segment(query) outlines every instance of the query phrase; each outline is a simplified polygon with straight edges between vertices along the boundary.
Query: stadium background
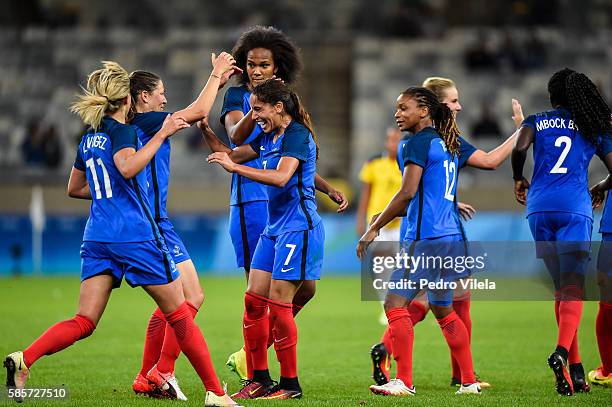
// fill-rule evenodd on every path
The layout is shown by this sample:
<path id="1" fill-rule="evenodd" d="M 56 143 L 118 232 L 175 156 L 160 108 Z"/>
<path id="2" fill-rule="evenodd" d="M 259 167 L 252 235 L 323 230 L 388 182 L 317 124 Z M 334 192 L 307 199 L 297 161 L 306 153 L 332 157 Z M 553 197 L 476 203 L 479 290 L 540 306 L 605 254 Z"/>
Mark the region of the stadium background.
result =
<path id="1" fill-rule="evenodd" d="M 366 1 L 224 1 L 121 1 L 29 0 L 3 2 L 0 20 L 0 252 L 0 274 L 19 272 L 65 273 L 78 272 L 80 236 L 89 203 L 66 198 L 64 190 L 83 124 L 66 109 L 86 76 L 103 59 L 117 60 L 129 70 L 144 69 L 160 73 L 168 89 L 169 112 L 193 101 L 209 73 L 210 51 L 230 50 L 240 32 L 253 24 L 272 24 L 286 31 L 301 46 L 305 69 L 297 87 L 311 113 L 320 136 L 321 156 L 317 170 L 350 194 L 354 211 L 359 191 L 357 172 L 364 161 L 381 150 L 385 128 L 393 124 L 394 100 L 400 91 L 433 75 L 452 77 L 458 85 L 463 108 L 458 121 L 465 138 L 487 151 L 512 133 L 510 98 L 520 98 L 525 114 L 548 109 L 546 82 L 553 71 L 566 65 L 589 74 L 606 95 L 612 94 L 611 1 L 587 0 L 583 2 L 522 0 L 504 2 L 427 0 L 370 2 Z M 220 167 L 207 165 L 197 129 L 192 127 L 173 138 L 172 175 L 168 206 L 173 220 L 201 272 L 235 273 L 232 249 L 226 232 L 229 177 Z M 460 180 L 460 199 L 475 206 L 479 213 L 467 226 L 471 240 L 531 240 L 526 223 L 512 195 L 509 162 L 494 172 L 464 170 Z M 327 215 L 326 270 L 333 272 L 358 272 L 358 263 L 353 253 L 356 237 L 352 212 L 341 216 Z M 223 89 L 210 116 L 218 134 L 225 134 L 218 121 Z M 472 130 L 484 115 L 499 128 L 488 126 L 476 138 Z M 592 177 L 599 177 L 605 169 L 594 161 Z M 319 205 L 330 210 L 325 198 Z"/>

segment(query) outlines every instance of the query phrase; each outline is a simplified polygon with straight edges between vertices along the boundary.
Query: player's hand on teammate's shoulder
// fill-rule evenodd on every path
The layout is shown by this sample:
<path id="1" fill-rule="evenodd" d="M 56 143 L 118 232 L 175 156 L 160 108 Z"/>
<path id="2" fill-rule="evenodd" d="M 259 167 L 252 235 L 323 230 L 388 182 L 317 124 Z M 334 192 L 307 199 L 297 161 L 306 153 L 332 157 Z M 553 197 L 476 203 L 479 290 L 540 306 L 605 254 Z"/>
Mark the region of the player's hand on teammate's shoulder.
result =
<path id="1" fill-rule="evenodd" d="M 527 192 L 530 185 L 528 181 L 524 178 L 520 179 L 522 180 L 515 180 L 514 185 L 514 189 L 515 197 L 518 203 L 522 205 L 526 205 L 527 196 Z"/>
<path id="2" fill-rule="evenodd" d="M 474 207 L 469 204 L 461 202 L 458 202 L 457 204 L 460 216 L 465 221 L 471 220 L 476 211 Z"/>
<path id="3" fill-rule="evenodd" d="M 170 137 L 178 131 L 185 128 L 190 127 L 190 124 L 184 120 L 184 118 L 180 116 L 168 114 L 163 123 L 161 129 L 162 135 L 166 138 Z"/>
<path id="4" fill-rule="evenodd" d="M 512 108 L 513 114 L 512 118 L 514 122 L 517 129 L 520 128 L 522 123 L 524 119 L 524 116 L 522 111 L 522 107 L 518 99 L 513 98 L 512 101 Z"/>

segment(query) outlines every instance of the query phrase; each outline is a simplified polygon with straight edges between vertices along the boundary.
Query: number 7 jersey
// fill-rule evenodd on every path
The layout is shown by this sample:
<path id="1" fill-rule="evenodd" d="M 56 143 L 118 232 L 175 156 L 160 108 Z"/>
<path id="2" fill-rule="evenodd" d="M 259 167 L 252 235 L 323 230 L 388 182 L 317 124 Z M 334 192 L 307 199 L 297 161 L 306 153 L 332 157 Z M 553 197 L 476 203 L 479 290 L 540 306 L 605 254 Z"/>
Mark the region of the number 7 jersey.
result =
<path id="1" fill-rule="evenodd" d="M 598 147 L 585 138 L 577 129 L 569 111 L 561 108 L 528 116 L 521 125 L 534 129 L 534 170 L 527 198 L 527 215 L 538 212 L 565 212 L 577 214 L 592 218 L 591 200 L 588 187 L 588 172 L 589 164 L 594 154 L 599 151 Z"/>
<path id="2" fill-rule="evenodd" d="M 131 179 L 125 179 L 116 167 L 113 157 L 116 152 L 124 148 L 133 148 L 137 150 L 142 146 L 133 127 L 120 123 L 109 117 L 104 117 L 101 126 L 97 132 L 90 131 L 83 136 L 78 148 L 74 168 L 85 172 L 91 193 L 92 200 L 89 217 L 84 232 L 83 241 L 110 242 L 139 242 L 157 239 L 158 233 L 150 213 L 147 192 L 147 184 L 146 171 L 142 171 Z"/>

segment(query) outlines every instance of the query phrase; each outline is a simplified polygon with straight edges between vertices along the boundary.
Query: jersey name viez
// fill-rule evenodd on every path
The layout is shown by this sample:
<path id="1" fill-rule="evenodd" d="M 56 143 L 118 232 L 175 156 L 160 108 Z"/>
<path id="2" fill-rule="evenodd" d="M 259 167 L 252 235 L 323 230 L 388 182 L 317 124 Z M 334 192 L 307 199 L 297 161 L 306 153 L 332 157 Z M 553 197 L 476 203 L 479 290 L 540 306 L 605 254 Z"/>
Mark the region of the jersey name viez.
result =
<path id="1" fill-rule="evenodd" d="M 108 140 L 105 136 L 98 134 L 93 134 L 95 135 L 88 136 L 83 145 L 83 153 L 86 153 L 89 149 L 94 148 L 98 148 L 102 150 L 105 150 L 105 145 Z"/>
<path id="2" fill-rule="evenodd" d="M 573 120 L 569 120 L 561 118 L 553 118 L 551 119 L 542 119 L 536 122 L 536 127 L 537 131 L 553 128 L 563 129 L 578 130 L 574 123 Z"/>

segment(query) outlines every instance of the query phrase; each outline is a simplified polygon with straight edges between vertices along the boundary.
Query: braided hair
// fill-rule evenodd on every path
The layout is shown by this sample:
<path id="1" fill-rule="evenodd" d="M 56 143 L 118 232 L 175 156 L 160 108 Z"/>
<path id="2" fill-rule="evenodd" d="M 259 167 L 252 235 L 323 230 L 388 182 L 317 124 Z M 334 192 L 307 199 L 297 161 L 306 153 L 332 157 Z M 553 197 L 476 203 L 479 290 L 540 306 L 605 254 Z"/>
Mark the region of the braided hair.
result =
<path id="1" fill-rule="evenodd" d="M 560 106 L 566 108 L 570 111 L 572 118 L 581 134 L 592 143 L 595 144 L 599 135 L 607 134 L 612 132 L 612 111 L 602 96 L 593 82 L 585 75 L 567 68 L 554 73 L 549 81 L 548 88 L 551 103 L 553 107 Z"/>
<path id="2" fill-rule="evenodd" d="M 282 102 L 285 110 L 295 121 L 306 127 L 313 137 L 316 147 L 316 157 L 319 158 L 319 146 L 317 137 L 312 124 L 311 118 L 297 94 L 289 89 L 287 85 L 281 81 L 272 79 L 264 82 L 254 88 L 253 93 L 260 101 L 274 105 L 278 102 Z"/>
<path id="3" fill-rule="evenodd" d="M 423 87 L 410 87 L 401 94 L 415 99 L 418 107 L 427 107 L 434 126 L 440 135 L 444 142 L 448 151 L 453 155 L 458 155 L 460 142 L 459 137 L 460 133 L 451 110 L 444 104 L 439 102 L 438 98 L 435 93 L 428 89 Z"/>

